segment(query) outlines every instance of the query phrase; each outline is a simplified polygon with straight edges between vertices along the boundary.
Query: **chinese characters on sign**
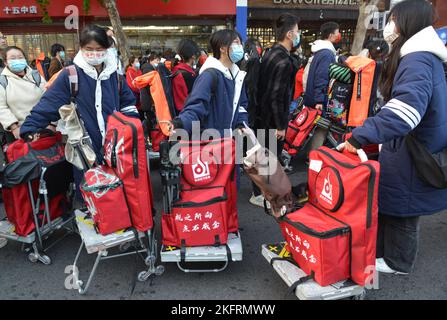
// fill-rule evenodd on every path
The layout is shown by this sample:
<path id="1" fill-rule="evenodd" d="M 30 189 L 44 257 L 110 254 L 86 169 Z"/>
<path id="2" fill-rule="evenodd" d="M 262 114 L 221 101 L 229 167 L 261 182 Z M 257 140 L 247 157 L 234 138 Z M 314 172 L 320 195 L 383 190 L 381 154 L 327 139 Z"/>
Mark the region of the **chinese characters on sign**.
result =
<path id="1" fill-rule="evenodd" d="M 194 232 L 205 231 L 218 230 L 222 224 L 218 221 L 217 221 L 212 212 L 208 211 L 204 214 L 200 213 L 195 213 L 194 215 L 188 214 L 184 215 L 180 214 L 176 214 L 175 219 L 176 222 L 184 223 L 182 231 L 184 233 L 189 233 Z"/>
<path id="2" fill-rule="evenodd" d="M 291 252 L 294 251 L 308 261 L 313 264 L 317 264 L 317 260 L 316 258 L 310 251 L 311 247 L 309 242 L 306 240 L 295 234 L 287 228 L 285 228 L 285 230 L 290 239 L 289 243 L 288 243 Z"/>
<path id="3" fill-rule="evenodd" d="M 7 15 L 15 15 L 34 14 L 38 14 L 38 11 L 37 6 L 28 6 L 16 7 L 12 7 L 6 6 L 8 7 L 3 8 L 3 12 Z"/>

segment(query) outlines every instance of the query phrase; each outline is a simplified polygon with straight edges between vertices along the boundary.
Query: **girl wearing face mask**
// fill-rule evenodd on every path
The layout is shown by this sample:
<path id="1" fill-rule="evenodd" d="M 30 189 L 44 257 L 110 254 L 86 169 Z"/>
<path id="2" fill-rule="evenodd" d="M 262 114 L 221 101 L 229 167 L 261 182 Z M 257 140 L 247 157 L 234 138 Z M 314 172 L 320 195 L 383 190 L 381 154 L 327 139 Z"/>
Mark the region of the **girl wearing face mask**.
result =
<path id="1" fill-rule="evenodd" d="M 0 91 L 0 122 L 2 127 L 7 133 L 7 141 L 10 142 L 19 138 L 20 129 L 25 119 L 30 113 L 33 108 L 39 101 L 44 93 L 45 80 L 40 75 L 37 71 L 34 71 L 29 67 L 23 50 L 17 47 L 8 47 L 5 51 L 5 56 L 6 68 L 1 72 Z"/>
<path id="2" fill-rule="evenodd" d="M 410 273 L 415 265 L 418 247 L 420 224 L 420 217 L 437 213 L 447 209 L 447 189 L 438 189 L 423 181 L 418 174 L 418 158 L 411 155 L 407 143 L 409 134 L 431 153 L 435 154 L 447 148 L 447 86 L 442 62 L 447 63 L 447 50 L 432 26 L 434 14 L 432 4 L 423 0 L 407 0 L 397 4 L 390 13 L 390 20 L 384 31 L 384 37 L 392 49 L 385 63 L 380 82 L 380 88 L 386 102 L 377 115 L 366 120 L 363 126 L 353 130 L 353 136 L 346 146 L 349 151 L 353 152 L 367 144 L 384 144 L 380 155 L 381 171 L 379 190 L 379 227 L 377 253 L 377 270 L 384 273 L 401 274 Z"/>
<path id="3" fill-rule="evenodd" d="M 192 131 L 193 122 L 199 122 L 201 130 L 210 129 L 214 129 L 218 131 L 222 137 L 237 128 L 243 126 L 244 122 L 248 124 L 248 115 L 246 109 L 248 102 L 245 90 L 244 80 L 246 73 L 240 70 L 236 64 L 242 60 L 244 56 L 244 50 L 242 44 L 241 36 L 235 31 L 231 30 L 221 30 L 216 32 L 211 36 L 210 43 L 213 53 L 213 57 L 209 57 L 200 70 L 200 74 L 196 80 L 192 91 L 186 102 L 183 110 L 180 114 L 173 122 L 173 128 L 184 128 L 190 135 Z"/>
<path id="4" fill-rule="evenodd" d="M 139 59 L 132 55 L 129 59 L 129 63 L 127 67 L 126 68 L 126 76 L 127 84 L 134 94 L 136 99 L 136 106 L 139 111 L 141 107 L 140 98 L 140 91 L 134 84 L 134 79 L 142 75 L 141 67 Z"/>
<path id="5" fill-rule="evenodd" d="M 82 30 L 80 37 L 80 50 L 74 59 L 74 63 L 77 72 L 79 92 L 76 97 L 77 107 L 86 129 L 92 140 L 93 147 L 100 162 L 102 158 L 101 152 L 106 132 L 106 122 L 109 116 L 117 110 L 127 115 L 138 117 L 138 113 L 135 104 L 135 97 L 126 82 L 118 76 L 116 59 L 108 49 L 111 45 L 104 29 L 95 25 L 89 25 Z M 71 94 L 68 70 L 63 70 L 46 93 L 32 111 L 22 126 L 21 131 L 21 137 L 30 137 L 40 129 L 46 127 L 49 123 L 60 120 L 59 108 L 70 103 L 71 99 Z"/>

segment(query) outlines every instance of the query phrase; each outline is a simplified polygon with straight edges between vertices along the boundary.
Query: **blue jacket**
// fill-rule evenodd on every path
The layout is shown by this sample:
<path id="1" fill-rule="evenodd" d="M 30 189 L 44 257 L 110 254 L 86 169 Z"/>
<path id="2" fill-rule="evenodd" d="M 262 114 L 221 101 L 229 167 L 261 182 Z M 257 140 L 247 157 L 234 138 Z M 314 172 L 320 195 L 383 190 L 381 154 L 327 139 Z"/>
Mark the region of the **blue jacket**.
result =
<path id="1" fill-rule="evenodd" d="M 195 81 L 192 91 L 187 99 L 185 103 L 185 107 L 176 120 L 181 122 L 181 126 L 191 135 L 193 122 L 200 122 L 200 130 L 213 129 L 217 130 L 222 137 L 226 136 L 244 122 L 248 124 L 248 114 L 246 110 L 248 103 L 247 96 L 245 90 L 244 80 L 246 73 L 242 71 L 234 64 L 231 70 L 224 67 L 220 61 L 210 56 L 201 68 L 199 77 Z M 215 69 L 214 74 L 217 75 L 217 85 L 213 96 L 213 81 L 214 77 L 212 72 L 204 72 L 209 69 Z"/>
<path id="2" fill-rule="evenodd" d="M 139 116 L 135 104 L 135 97 L 124 79 L 121 85 L 121 93 L 118 89 L 118 81 L 116 59 L 109 53 L 103 72 L 98 76 L 95 68 L 87 64 L 80 53 L 76 56 L 74 61 L 78 74 L 79 92 L 76 98 L 76 103 L 82 119 L 89 134 L 92 140 L 94 149 L 99 159 L 102 159 L 101 150 L 103 145 L 106 129 L 106 122 L 109 115 L 116 111 L 120 111 L 130 116 Z M 30 133 L 34 133 L 43 128 L 47 127 L 51 122 L 55 122 L 60 119 L 59 108 L 70 103 L 71 93 L 70 88 L 69 75 L 66 69 L 59 76 L 32 111 L 23 124 L 21 128 L 21 135 L 23 136 Z"/>
<path id="3" fill-rule="evenodd" d="M 447 147 L 447 85 L 443 68 L 442 61 L 447 61 L 447 50 L 431 26 L 418 33 L 405 44 L 401 51 L 402 58 L 394 80 L 391 99 L 376 116 L 367 120 L 362 127 L 355 129 L 351 141 L 355 147 L 370 144 L 384 144 L 380 156 L 381 169 L 379 193 L 379 210 L 383 214 L 401 217 L 408 217 L 426 215 L 437 213 L 447 208 L 447 189 L 443 190 L 435 189 L 423 182 L 418 176 L 416 169 L 405 144 L 405 136 L 413 131 L 419 140 L 433 153 L 438 152 Z"/>
<path id="4" fill-rule="evenodd" d="M 329 71 L 330 64 L 336 62 L 335 48 L 333 46 L 329 41 L 317 40 L 312 47 L 312 52 L 314 52 L 314 56 L 310 68 L 308 76 L 304 103 L 306 106 L 313 107 L 318 104 L 327 105 L 328 101 Z"/>

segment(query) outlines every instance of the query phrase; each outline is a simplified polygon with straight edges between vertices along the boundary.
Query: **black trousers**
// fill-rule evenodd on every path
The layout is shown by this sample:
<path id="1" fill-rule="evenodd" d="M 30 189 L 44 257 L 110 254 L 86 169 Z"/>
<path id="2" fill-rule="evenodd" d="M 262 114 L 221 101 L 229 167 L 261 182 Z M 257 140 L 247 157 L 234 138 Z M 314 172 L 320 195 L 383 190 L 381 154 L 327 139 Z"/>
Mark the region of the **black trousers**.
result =
<path id="1" fill-rule="evenodd" d="M 378 240 L 377 243 L 377 258 L 383 258 L 389 267 L 397 271 L 407 273 L 412 272 L 415 264 L 419 246 L 420 217 L 401 218 L 379 214 Z"/>

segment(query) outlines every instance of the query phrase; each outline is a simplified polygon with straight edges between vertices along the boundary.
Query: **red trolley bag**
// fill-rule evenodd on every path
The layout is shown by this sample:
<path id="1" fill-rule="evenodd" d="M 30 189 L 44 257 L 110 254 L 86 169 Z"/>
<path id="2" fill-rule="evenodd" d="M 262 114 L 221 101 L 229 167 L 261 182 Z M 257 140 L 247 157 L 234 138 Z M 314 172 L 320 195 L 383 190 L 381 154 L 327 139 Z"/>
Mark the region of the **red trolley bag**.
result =
<path id="1" fill-rule="evenodd" d="M 222 245 L 227 243 L 229 232 L 237 232 L 238 228 L 236 203 L 237 199 L 235 172 L 235 148 L 233 138 L 209 141 L 191 142 L 180 142 L 176 145 L 180 156 L 180 161 L 179 165 L 182 173 L 180 179 L 181 192 L 180 199 L 172 204 L 171 212 L 164 212 L 162 220 L 163 240 L 164 245 L 180 247 L 194 246 Z"/>
<path id="2" fill-rule="evenodd" d="M 308 203 L 301 209 L 284 217 L 279 219 L 280 225 L 283 235 L 287 242 L 288 250 L 301 269 L 310 276 L 299 281 L 313 279 L 322 286 L 327 286 L 350 278 L 350 250 L 351 232 L 350 227 L 326 214 L 311 204 Z"/>
<path id="3" fill-rule="evenodd" d="M 8 181 L 3 181 L 2 194 L 7 218 L 15 227 L 15 233 L 19 236 L 25 237 L 35 230 L 35 225 L 33 217 L 32 200 L 34 203 L 36 199 L 31 199 L 27 181 L 19 184 L 12 181 L 12 177 L 17 175 L 13 172 L 11 172 L 11 178 L 7 172 L 10 168 L 13 171 L 15 166 L 20 167 L 21 160 L 30 164 L 35 163 L 34 159 L 40 159 L 47 164 L 56 163 L 61 163 L 61 167 L 58 166 L 58 170 L 68 171 L 67 175 L 61 178 L 60 173 L 55 170 L 47 171 L 47 180 L 52 182 L 48 184 L 49 208 L 51 219 L 55 219 L 63 215 L 64 211 L 68 204 L 68 200 L 65 193 L 68 189 L 69 182 L 72 171 L 70 167 L 64 160 L 64 149 L 61 143 L 62 137 L 60 133 L 55 134 L 57 135 L 43 138 L 33 142 L 28 143 L 22 140 L 17 140 L 8 146 L 5 154 L 8 164 L 5 170 L 3 179 Z M 37 177 L 32 183 L 32 191 L 35 198 L 38 196 L 39 180 Z M 43 212 L 45 203 L 41 202 L 40 211 Z M 39 218 L 43 218 L 42 214 Z"/>
<path id="4" fill-rule="evenodd" d="M 107 235 L 125 229 L 130 228 L 132 224 L 122 181 L 116 176 L 112 169 L 106 166 L 100 166 L 91 169 L 86 172 L 84 176 L 84 181 L 81 187 L 81 192 L 88 209 L 92 216 L 95 228 L 97 232 L 103 235 Z"/>
<path id="5" fill-rule="evenodd" d="M 112 168 L 117 176 L 123 183 L 124 189 L 127 199 L 133 225 L 139 232 L 145 232 L 151 229 L 153 225 L 153 203 L 152 188 L 149 174 L 147 158 L 145 138 L 142 124 L 139 119 L 126 116 L 118 112 L 116 112 L 108 117 L 106 137 L 104 145 L 105 159 L 108 166 Z"/>
<path id="6" fill-rule="evenodd" d="M 316 121 L 321 115 L 321 111 L 312 108 L 304 107 L 302 111 L 297 115 L 295 119 L 289 122 L 288 128 L 286 133 L 286 137 L 285 150 L 291 155 L 296 155 L 305 145 L 310 135 L 316 126 Z"/>
<path id="7" fill-rule="evenodd" d="M 365 285 L 375 266 L 378 219 L 378 187 L 380 168 L 379 162 L 366 160 L 360 161 L 358 157 L 347 153 L 341 153 L 324 147 L 310 153 L 309 186 L 309 203 L 318 208 L 324 213 L 348 225 L 351 229 L 352 236 L 351 253 L 351 279 L 361 286 Z"/>

